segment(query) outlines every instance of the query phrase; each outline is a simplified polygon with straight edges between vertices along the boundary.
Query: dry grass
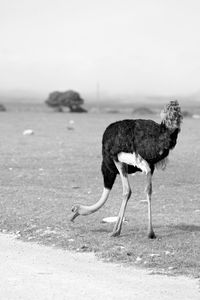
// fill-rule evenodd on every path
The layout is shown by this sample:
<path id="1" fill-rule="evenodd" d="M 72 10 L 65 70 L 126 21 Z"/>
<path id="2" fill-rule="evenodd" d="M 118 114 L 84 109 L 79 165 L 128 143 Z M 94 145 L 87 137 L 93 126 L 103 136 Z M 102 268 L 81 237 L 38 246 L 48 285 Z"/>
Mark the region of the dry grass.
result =
<path id="1" fill-rule="evenodd" d="M 200 145 L 199 120 L 187 119 L 184 123 L 177 147 L 171 154 L 170 163 L 165 172 L 160 171 L 155 173 L 153 184 L 153 221 L 157 240 L 147 240 L 147 205 L 139 201 L 145 197 L 144 191 L 145 177 L 141 175 L 131 177 L 131 182 L 133 193 L 127 208 L 126 215 L 128 222 L 124 224 L 120 238 L 110 238 L 109 234 L 112 230 L 113 224 L 101 224 L 102 217 L 117 215 L 121 202 L 121 184 L 118 177 L 109 200 L 101 210 L 89 217 L 79 217 L 72 225 L 68 220 L 70 213 L 71 206 L 75 203 L 91 204 L 97 201 L 102 191 L 102 179 L 100 171 L 101 155 L 101 136 L 106 126 L 117 119 L 131 118 L 131 115 L 113 114 L 65 114 L 41 112 L 9 112 L 2 113 L 0 120 L 1 132 L 0 162 L 1 166 L 0 220 L 0 231 L 5 232 L 12 232 L 22 239 L 78 251 L 95 251 L 97 255 L 108 261 L 117 261 L 150 268 L 155 272 L 160 272 L 170 274 L 186 274 L 199 277 L 200 271 L 200 206 L 199 202 L 200 186 Z M 22 131 L 28 128 L 34 129 L 35 134 L 31 136 L 23 136 Z M 67 130 L 70 118 L 75 121 L 74 130 Z"/>

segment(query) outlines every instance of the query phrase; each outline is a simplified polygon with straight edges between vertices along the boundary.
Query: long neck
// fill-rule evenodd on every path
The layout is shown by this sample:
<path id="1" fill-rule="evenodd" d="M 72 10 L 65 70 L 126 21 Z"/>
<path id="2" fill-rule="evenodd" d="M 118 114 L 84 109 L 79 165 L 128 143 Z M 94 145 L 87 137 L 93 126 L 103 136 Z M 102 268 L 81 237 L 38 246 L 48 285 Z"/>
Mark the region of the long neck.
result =
<path id="1" fill-rule="evenodd" d="M 93 213 L 102 207 L 107 200 L 110 192 L 110 189 L 105 188 L 104 187 L 103 192 L 99 200 L 100 201 L 98 201 L 94 204 L 90 206 L 82 205 L 80 205 L 81 210 L 80 213 L 82 215 L 87 215 Z"/>
<path id="2" fill-rule="evenodd" d="M 161 122 L 161 126 L 162 128 L 167 130 L 173 132 L 177 130 L 178 130 L 178 134 L 180 131 L 180 123 L 175 120 L 166 119 L 164 118 Z"/>
<path id="3" fill-rule="evenodd" d="M 166 132 L 166 133 L 169 138 L 169 150 L 173 148 L 176 144 L 178 134 L 180 131 L 180 129 L 183 117 L 181 111 L 181 109 L 179 105 L 177 100 L 173 101 L 170 101 L 170 103 L 166 105 L 162 111 L 161 112 L 161 120 L 162 118 L 161 127 L 161 132 Z"/>
<path id="4" fill-rule="evenodd" d="M 164 134 L 164 132 L 168 132 L 170 138 L 169 147 L 170 150 L 174 148 L 176 144 L 178 135 L 180 131 L 180 128 L 178 127 L 174 127 L 166 126 L 166 124 L 163 120 L 161 123 L 161 130 Z"/>
<path id="5" fill-rule="evenodd" d="M 170 135 L 170 149 L 173 149 L 175 147 L 177 140 L 178 135 L 180 131 L 180 128 L 176 128 Z"/>

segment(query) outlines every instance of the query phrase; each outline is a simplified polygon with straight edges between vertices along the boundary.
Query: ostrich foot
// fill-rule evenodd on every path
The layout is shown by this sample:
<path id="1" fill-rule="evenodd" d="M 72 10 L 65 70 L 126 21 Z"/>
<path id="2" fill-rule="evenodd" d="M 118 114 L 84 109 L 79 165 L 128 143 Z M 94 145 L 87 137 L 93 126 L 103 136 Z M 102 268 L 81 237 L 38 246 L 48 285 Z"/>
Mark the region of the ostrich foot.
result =
<path id="1" fill-rule="evenodd" d="M 156 237 L 155 233 L 153 232 L 155 231 L 150 231 L 148 234 L 148 238 L 153 239 L 157 238 Z"/>
<path id="2" fill-rule="evenodd" d="M 120 218 L 119 217 L 114 227 L 113 231 L 110 236 L 113 237 L 119 236 L 121 232 L 122 222 Z"/>
<path id="3" fill-rule="evenodd" d="M 117 231 L 113 231 L 110 235 L 110 237 L 116 237 L 120 235 L 120 232 L 121 230 Z"/>

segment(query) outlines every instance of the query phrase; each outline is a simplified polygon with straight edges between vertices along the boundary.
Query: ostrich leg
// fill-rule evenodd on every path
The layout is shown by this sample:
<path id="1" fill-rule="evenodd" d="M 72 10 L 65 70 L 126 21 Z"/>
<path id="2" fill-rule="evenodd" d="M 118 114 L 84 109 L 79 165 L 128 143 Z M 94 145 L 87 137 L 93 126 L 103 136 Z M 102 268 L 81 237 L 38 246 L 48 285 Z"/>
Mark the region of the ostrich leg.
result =
<path id="1" fill-rule="evenodd" d="M 128 174 L 126 168 L 126 167 L 123 163 L 119 162 L 115 162 L 115 164 L 119 172 L 121 178 L 123 190 L 123 198 L 119 213 L 117 221 L 115 225 L 112 234 L 110 235 L 114 237 L 120 235 L 123 220 L 126 207 L 129 199 L 131 195 L 131 190 L 130 185 L 128 179 Z"/>
<path id="2" fill-rule="evenodd" d="M 147 183 L 146 190 L 147 194 L 148 210 L 148 238 L 154 239 L 155 238 L 156 238 L 155 234 L 153 230 L 152 221 L 152 214 L 151 203 L 152 187 L 152 173 L 151 171 L 147 173 Z"/>

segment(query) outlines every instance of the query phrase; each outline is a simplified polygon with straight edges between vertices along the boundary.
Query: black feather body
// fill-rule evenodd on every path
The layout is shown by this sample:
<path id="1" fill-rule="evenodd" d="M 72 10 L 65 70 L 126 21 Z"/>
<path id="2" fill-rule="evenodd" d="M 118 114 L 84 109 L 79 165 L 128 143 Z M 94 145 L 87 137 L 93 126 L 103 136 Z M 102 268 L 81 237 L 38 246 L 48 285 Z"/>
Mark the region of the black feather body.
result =
<path id="1" fill-rule="evenodd" d="M 135 120 L 130 119 L 118 121 L 109 125 L 106 129 L 103 135 L 102 144 L 102 157 L 103 155 L 102 170 L 104 176 L 106 168 L 110 174 L 114 173 L 117 174 L 118 172 L 113 160 L 118 161 L 118 155 L 120 152 L 131 153 L 135 153 L 140 155 L 143 159 L 147 161 L 151 168 L 154 168 L 154 165 L 168 156 L 170 150 L 175 147 L 179 130 L 178 128 L 172 130 L 166 127 L 164 123 L 159 124 L 151 120 L 137 119 Z M 134 173 L 141 170 L 136 167 L 128 165 L 128 173 Z"/>

